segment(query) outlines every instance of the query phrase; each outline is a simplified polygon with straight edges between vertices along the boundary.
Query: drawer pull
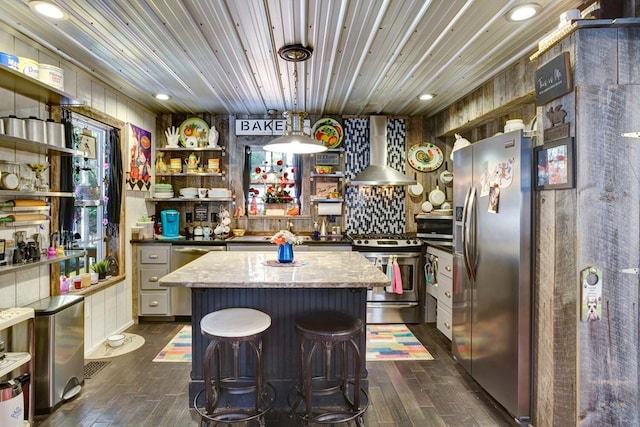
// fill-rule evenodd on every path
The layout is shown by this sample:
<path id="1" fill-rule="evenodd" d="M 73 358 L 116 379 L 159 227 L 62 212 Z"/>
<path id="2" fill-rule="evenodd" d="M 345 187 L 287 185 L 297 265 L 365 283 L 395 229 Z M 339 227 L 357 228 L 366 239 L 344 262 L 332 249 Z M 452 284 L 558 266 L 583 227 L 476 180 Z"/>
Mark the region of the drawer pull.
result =
<path id="1" fill-rule="evenodd" d="M 448 322 L 444 322 L 444 326 L 448 329 L 450 329 L 450 323 Z"/>
<path id="2" fill-rule="evenodd" d="M 451 292 L 447 291 L 445 291 L 444 294 L 447 298 L 451 298 Z"/>
<path id="3" fill-rule="evenodd" d="M 158 277 L 156 276 L 151 277 L 149 278 L 149 282 L 156 282 L 158 281 Z"/>
<path id="4" fill-rule="evenodd" d="M 446 265 L 445 268 L 446 271 L 452 271 L 452 267 L 450 265 Z"/>
<path id="5" fill-rule="evenodd" d="M 149 259 L 157 259 L 160 257 L 156 254 L 151 254 L 150 256 L 149 254 Z"/>
<path id="6" fill-rule="evenodd" d="M 152 307 L 157 307 L 159 305 L 158 301 L 153 301 L 151 302 L 150 302 L 149 306 Z"/>

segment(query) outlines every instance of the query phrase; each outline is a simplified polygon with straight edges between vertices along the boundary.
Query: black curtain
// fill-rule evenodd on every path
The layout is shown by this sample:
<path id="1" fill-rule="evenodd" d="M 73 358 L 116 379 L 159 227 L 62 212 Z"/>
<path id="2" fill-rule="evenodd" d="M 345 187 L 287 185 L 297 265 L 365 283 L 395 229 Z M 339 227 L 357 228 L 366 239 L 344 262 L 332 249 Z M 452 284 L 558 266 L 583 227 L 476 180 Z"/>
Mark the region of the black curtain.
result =
<path id="1" fill-rule="evenodd" d="M 74 203 L 75 199 L 71 197 L 64 197 L 60 199 L 60 207 L 59 224 L 60 230 L 64 230 L 69 231 L 73 230 L 74 212 Z M 70 156 L 60 156 L 60 170 L 65 172 L 61 174 L 60 185 L 60 192 L 74 192 L 73 173 L 73 158 Z M 62 109 L 61 114 L 61 121 L 64 125 L 65 145 L 68 148 L 73 148 L 73 136 L 72 115 L 71 111 Z"/>
<path id="2" fill-rule="evenodd" d="M 302 205 L 301 196 L 302 189 L 303 167 L 303 156 L 300 154 L 294 154 L 294 166 L 296 171 L 294 175 L 295 187 L 295 197 L 297 201 L 298 207 L 300 209 Z"/>
<path id="3" fill-rule="evenodd" d="M 107 194 L 108 200 L 106 212 L 106 217 L 108 221 L 108 231 L 111 235 L 115 235 L 119 230 L 120 215 L 122 200 L 122 189 L 123 179 L 122 158 L 120 144 L 120 129 L 113 128 L 108 131 L 109 147 L 109 151 L 107 154 L 107 160 L 110 167 L 110 179 L 107 188 Z"/>

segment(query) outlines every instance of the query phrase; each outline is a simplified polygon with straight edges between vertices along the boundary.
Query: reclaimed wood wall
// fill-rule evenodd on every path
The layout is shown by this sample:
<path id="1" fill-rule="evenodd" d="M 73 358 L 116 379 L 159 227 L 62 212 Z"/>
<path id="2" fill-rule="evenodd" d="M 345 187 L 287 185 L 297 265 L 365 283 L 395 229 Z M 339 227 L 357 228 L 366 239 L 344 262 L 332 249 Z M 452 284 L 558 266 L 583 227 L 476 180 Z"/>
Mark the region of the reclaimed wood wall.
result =
<path id="1" fill-rule="evenodd" d="M 640 130 L 640 77 L 635 70 L 640 59 L 640 33 L 637 27 L 619 28 L 581 28 L 539 58 L 537 68 L 566 50 L 570 52 L 574 82 L 574 91 L 537 109 L 543 128 L 552 127 L 544 112 L 559 106 L 568 113 L 564 121 L 570 124 L 570 134 L 575 137 L 576 189 L 545 191 L 536 193 L 536 244 L 535 367 L 535 422 L 537 426 L 573 425 L 588 426 L 617 425 L 640 425 L 638 336 L 640 329 L 638 324 L 639 282 L 637 275 L 624 274 L 620 270 L 640 266 L 640 183 L 638 170 L 640 163 L 640 140 L 622 137 L 620 133 Z M 586 322 L 580 319 L 581 295 L 580 272 L 591 266 L 603 271 L 602 314 L 600 321 Z"/>

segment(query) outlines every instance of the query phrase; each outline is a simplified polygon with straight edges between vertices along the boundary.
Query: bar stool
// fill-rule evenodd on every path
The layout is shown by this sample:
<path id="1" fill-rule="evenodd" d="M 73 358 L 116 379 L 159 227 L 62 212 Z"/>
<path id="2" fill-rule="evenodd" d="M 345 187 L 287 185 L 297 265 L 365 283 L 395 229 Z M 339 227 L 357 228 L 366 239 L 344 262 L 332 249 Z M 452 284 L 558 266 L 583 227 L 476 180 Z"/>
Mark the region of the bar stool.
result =
<path id="1" fill-rule="evenodd" d="M 335 312 L 318 312 L 296 319 L 296 329 L 298 336 L 298 352 L 299 378 L 295 393 L 289 393 L 288 401 L 293 413 L 305 423 L 332 424 L 355 420 L 356 425 L 362 425 L 362 415 L 368 407 L 368 398 L 366 392 L 361 387 L 362 356 L 357 343 L 355 341 L 363 331 L 363 321 L 347 314 Z M 313 377 L 313 358 L 320 345 L 324 351 L 324 359 L 315 362 L 324 362 L 323 375 Z M 350 375 L 348 354 L 351 347 L 353 371 Z M 342 402 L 330 398 L 330 396 L 342 392 Z M 332 372 L 332 364 L 333 360 L 342 367 Z M 295 403 L 291 403 L 293 394 L 297 397 Z M 337 346 L 337 352 L 333 354 L 333 348 Z"/>
<path id="2" fill-rule="evenodd" d="M 211 340 L 206 350 L 204 360 L 204 389 L 197 393 L 194 399 L 194 407 L 201 417 L 201 426 L 211 423 L 235 423 L 256 420 L 264 427 L 264 416 L 273 406 L 276 392 L 272 385 L 263 380 L 262 337 L 271 324 L 270 316 L 258 310 L 246 308 L 229 308 L 210 313 L 202 318 L 200 324 L 202 334 Z M 255 357 L 255 376 L 239 376 L 239 355 L 240 345 L 244 341 L 248 360 L 252 352 Z M 224 370 L 220 347 L 224 348 L 225 344 L 230 345 L 233 352 L 231 366 Z M 234 398 L 234 395 L 244 395 L 254 392 L 254 406 L 250 408 L 251 399 Z M 211 360 L 215 353 L 215 377 L 212 379 Z M 205 395 L 204 407 L 198 400 L 203 391 Z M 224 409 L 218 407 L 222 402 Z"/>

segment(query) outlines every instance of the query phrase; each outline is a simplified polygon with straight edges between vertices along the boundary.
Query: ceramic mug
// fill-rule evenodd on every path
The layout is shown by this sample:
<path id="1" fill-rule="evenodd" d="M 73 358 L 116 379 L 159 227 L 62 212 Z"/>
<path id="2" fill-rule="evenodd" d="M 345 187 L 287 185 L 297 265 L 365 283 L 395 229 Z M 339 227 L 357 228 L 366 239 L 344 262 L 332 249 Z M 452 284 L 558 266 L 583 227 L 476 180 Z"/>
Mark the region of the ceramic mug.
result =
<path id="1" fill-rule="evenodd" d="M 198 188 L 198 197 L 201 198 L 205 198 L 207 197 L 208 189 L 206 188 Z"/>

